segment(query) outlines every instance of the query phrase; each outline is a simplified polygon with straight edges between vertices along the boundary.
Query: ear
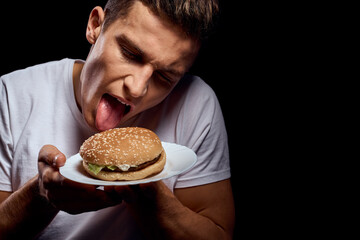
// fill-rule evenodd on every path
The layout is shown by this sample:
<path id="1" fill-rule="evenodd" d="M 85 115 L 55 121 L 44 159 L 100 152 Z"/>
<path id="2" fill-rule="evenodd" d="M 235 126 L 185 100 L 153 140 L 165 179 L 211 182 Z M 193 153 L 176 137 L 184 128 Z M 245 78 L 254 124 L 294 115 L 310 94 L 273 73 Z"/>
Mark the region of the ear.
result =
<path id="1" fill-rule="evenodd" d="M 103 9 L 100 7 L 95 7 L 90 14 L 87 27 L 86 33 L 86 37 L 89 43 L 91 44 L 95 44 L 96 41 L 100 34 L 103 22 L 104 22 L 104 14 L 105 16 Z"/>

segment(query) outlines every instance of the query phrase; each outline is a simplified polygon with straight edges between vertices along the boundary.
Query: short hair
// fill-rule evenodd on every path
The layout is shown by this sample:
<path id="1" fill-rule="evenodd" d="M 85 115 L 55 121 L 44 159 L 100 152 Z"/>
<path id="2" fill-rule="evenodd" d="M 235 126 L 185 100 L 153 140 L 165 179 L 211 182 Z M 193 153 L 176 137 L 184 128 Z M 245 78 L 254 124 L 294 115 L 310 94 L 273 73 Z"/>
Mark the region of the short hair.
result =
<path id="1" fill-rule="evenodd" d="M 120 17 L 125 17 L 131 8 L 135 1 L 140 1 L 152 11 L 155 15 L 166 18 L 176 25 L 180 26 L 186 34 L 199 40 L 205 40 L 213 30 L 216 24 L 219 13 L 219 7 L 218 0 L 109 0 L 105 6 L 104 32 L 108 27 L 108 26 Z"/>

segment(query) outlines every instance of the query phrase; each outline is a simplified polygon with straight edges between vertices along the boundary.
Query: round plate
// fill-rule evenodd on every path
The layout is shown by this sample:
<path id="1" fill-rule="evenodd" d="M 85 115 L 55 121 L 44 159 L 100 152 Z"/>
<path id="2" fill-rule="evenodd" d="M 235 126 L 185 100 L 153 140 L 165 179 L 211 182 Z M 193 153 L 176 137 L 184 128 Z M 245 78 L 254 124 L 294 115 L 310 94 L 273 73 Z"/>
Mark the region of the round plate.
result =
<path id="1" fill-rule="evenodd" d="M 163 171 L 156 175 L 143 179 L 139 180 L 127 181 L 106 181 L 94 178 L 89 175 L 84 169 L 82 165 L 82 159 L 79 153 L 67 159 L 66 164 L 60 168 L 60 173 L 65 177 L 73 181 L 86 184 L 102 186 L 127 185 L 132 185 L 151 182 L 157 181 L 169 178 L 180 174 L 190 169 L 197 162 L 197 157 L 195 153 L 190 149 L 184 146 L 172 143 L 162 142 L 162 145 L 166 153 L 166 163 L 164 167 Z"/>

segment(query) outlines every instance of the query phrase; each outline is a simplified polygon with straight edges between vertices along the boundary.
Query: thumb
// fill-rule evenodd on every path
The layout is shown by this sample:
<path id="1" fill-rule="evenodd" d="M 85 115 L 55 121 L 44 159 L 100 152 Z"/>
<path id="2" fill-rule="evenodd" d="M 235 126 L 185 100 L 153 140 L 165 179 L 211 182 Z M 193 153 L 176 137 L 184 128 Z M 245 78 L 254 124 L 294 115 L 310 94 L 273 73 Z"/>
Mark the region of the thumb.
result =
<path id="1" fill-rule="evenodd" d="M 50 145 L 46 145 L 42 147 L 39 153 L 38 161 L 41 162 L 45 163 L 48 165 L 58 168 L 64 166 L 66 159 L 65 155 L 54 146 Z"/>

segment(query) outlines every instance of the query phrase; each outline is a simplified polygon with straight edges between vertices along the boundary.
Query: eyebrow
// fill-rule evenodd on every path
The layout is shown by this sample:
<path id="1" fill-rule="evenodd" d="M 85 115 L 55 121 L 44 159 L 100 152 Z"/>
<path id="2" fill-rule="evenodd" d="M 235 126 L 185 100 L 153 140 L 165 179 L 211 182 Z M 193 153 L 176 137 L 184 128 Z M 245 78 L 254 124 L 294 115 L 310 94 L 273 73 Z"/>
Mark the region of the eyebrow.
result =
<path id="1" fill-rule="evenodd" d="M 140 56 L 142 59 L 147 58 L 148 55 L 139 47 L 131 40 L 126 36 L 123 34 L 120 35 L 115 37 L 119 45 L 125 44 L 128 47 L 132 50 L 136 52 L 134 53 Z M 162 70 L 172 74 L 176 76 L 176 77 L 180 77 L 184 75 L 185 73 L 178 71 L 174 69 L 166 68 L 162 69 Z"/>

